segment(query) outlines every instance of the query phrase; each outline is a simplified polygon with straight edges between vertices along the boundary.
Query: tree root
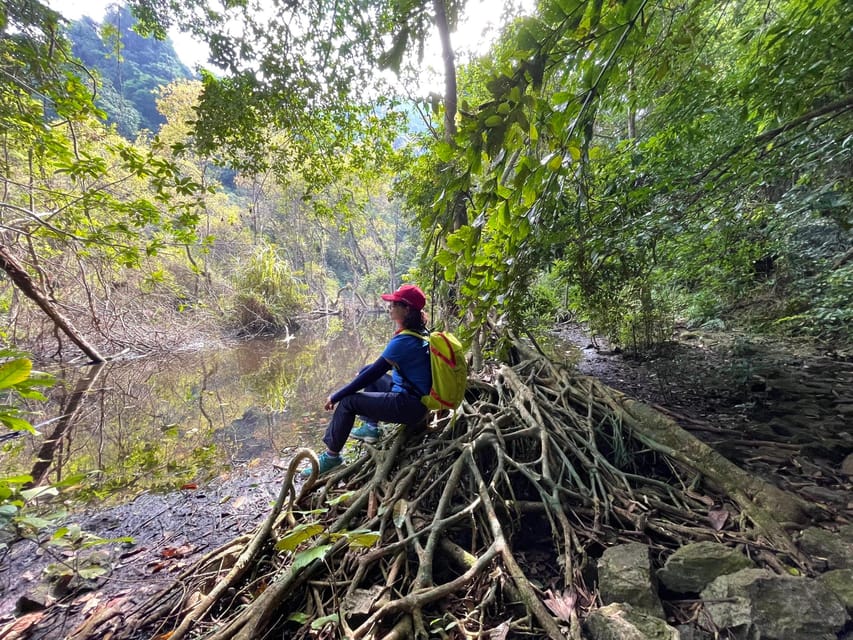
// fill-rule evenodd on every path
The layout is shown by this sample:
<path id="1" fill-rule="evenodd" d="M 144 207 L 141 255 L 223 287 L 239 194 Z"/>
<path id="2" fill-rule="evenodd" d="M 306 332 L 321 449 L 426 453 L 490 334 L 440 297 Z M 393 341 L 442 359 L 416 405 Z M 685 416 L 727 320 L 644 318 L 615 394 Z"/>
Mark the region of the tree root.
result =
<path id="1" fill-rule="evenodd" d="M 367 454 L 322 479 L 314 491 L 302 490 L 297 498 L 289 472 L 274 510 L 253 536 L 243 536 L 202 559 L 167 589 L 143 604 L 116 638 L 151 637 L 157 633 L 174 640 L 191 635 L 217 640 L 275 637 L 420 638 L 450 637 L 455 626 L 479 638 L 507 630 L 550 638 L 580 638 L 580 621 L 595 604 L 595 595 L 588 586 L 589 569 L 604 547 L 622 541 L 644 541 L 662 552 L 690 541 L 709 539 L 747 546 L 765 567 L 810 569 L 778 520 L 795 521 L 812 515 L 806 504 L 742 470 L 685 431 L 669 417 L 608 388 L 592 378 L 577 376 L 518 346 L 519 362 L 489 369 L 472 386 L 455 419 L 436 418 L 427 434 L 412 439 L 404 432 L 379 445 L 366 447 Z"/>

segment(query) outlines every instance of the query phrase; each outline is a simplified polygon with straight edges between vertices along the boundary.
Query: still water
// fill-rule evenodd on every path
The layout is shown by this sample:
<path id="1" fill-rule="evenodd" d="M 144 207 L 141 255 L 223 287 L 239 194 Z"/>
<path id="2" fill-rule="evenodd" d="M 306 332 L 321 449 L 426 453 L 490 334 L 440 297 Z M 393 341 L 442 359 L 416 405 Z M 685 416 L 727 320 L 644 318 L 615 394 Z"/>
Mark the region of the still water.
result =
<path id="1" fill-rule="evenodd" d="M 46 402 L 28 405 L 30 422 L 38 427 L 39 436 L 25 435 L 6 439 L 0 447 L 0 478 L 30 473 L 37 484 L 55 483 L 81 472 L 88 476 L 73 492 L 80 501 L 104 504 L 122 502 L 142 491 L 173 491 L 194 482 L 200 484 L 237 465 L 281 459 L 282 450 L 299 446 L 317 447 L 330 414 L 322 409 L 328 393 L 350 380 L 360 367 L 378 357 L 394 326 L 385 315 L 349 320 L 333 316 L 307 324 L 290 340 L 262 339 L 162 357 L 109 362 L 98 367 L 81 367 L 50 371 L 58 378 Z"/>

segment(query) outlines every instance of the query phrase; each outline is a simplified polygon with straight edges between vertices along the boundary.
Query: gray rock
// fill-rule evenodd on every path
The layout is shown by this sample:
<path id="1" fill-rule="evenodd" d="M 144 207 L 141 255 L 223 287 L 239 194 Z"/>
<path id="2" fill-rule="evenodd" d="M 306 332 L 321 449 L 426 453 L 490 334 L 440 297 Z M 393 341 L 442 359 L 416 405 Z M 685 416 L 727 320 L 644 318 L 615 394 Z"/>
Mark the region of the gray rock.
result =
<path id="1" fill-rule="evenodd" d="M 836 640 L 837 634 L 844 626 L 849 618 L 843 604 L 825 584 L 811 579 L 776 575 L 765 569 L 745 569 L 736 573 L 717 577 L 701 594 L 707 612 L 716 626 L 727 629 L 739 640 L 752 640 L 758 637 L 762 640 Z"/>
<path id="2" fill-rule="evenodd" d="M 838 569 L 820 575 L 815 579 L 827 586 L 839 599 L 842 603 L 846 607 L 848 614 L 853 614 L 853 569 Z"/>
<path id="3" fill-rule="evenodd" d="M 678 625 L 675 629 L 679 632 L 680 640 L 714 640 L 714 635 L 695 626 L 687 625 Z"/>
<path id="4" fill-rule="evenodd" d="M 629 543 L 607 548 L 598 562 L 598 585 L 602 601 L 605 605 L 613 603 L 626 603 L 639 610 L 660 618 L 664 618 L 663 608 L 653 583 L 648 547 L 640 543 Z"/>
<path id="5" fill-rule="evenodd" d="M 841 472 L 846 475 L 853 476 L 853 452 L 852 454 L 847 455 L 841 465 Z"/>
<path id="6" fill-rule="evenodd" d="M 679 632 L 659 618 L 635 609 L 628 604 L 622 603 L 614 603 L 593 611 L 587 618 L 584 624 L 584 628 L 591 640 L 680 640 Z"/>
<path id="7" fill-rule="evenodd" d="M 742 553 L 725 545 L 713 542 L 699 542 L 686 545 L 676 550 L 667 560 L 664 566 L 656 573 L 661 583 L 671 590 L 680 593 L 698 593 L 719 576 L 736 572 L 742 569 L 753 567 L 753 562 Z"/>
<path id="8" fill-rule="evenodd" d="M 847 525 L 834 532 L 826 529 L 816 528 L 810 528 L 803 530 L 799 538 L 799 542 L 801 549 L 810 555 L 825 562 L 826 568 L 830 570 L 834 569 L 853 568 L 853 525 Z"/>

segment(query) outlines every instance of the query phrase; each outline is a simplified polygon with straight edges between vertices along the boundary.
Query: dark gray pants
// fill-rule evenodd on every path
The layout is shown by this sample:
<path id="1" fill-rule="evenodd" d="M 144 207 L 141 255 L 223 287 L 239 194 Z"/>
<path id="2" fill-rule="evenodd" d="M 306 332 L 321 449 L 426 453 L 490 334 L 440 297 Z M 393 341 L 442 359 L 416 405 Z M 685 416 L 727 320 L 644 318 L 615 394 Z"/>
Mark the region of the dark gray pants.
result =
<path id="1" fill-rule="evenodd" d="M 376 382 L 369 385 L 362 391 L 345 397 L 338 402 L 331 420 L 326 430 L 323 440 L 329 451 L 337 453 L 341 451 L 353 427 L 356 416 L 363 416 L 366 420 L 405 424 L 408 427 L 416 425 L 425 418 L 428 410 L 420 401 L 420 397 L 406 393 L 391 392 L 391 375 L 385 375 Z"/>

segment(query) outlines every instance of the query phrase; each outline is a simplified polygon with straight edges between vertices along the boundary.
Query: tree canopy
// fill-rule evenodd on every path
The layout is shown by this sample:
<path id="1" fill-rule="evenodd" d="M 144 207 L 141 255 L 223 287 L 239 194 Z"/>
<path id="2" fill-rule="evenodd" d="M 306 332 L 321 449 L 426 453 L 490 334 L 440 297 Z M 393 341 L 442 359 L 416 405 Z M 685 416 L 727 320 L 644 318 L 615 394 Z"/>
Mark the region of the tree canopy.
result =
<path id="1" fill-rule="evenodd" d="M 707 323 L 733 308 L 784 329 L 840 336 L 849 323 L 850 241 L 850 6 L 838 0 L 779 0 L 768 4 L 695 2 L 688 5 L 638 0 L 608 4 L 581 0 L 543 0 L 530 15 L 512 19 L 489 55 L 460 67 L 460 89 L 422 103 L 438 115 L 460 101 L 460 116 L 432 123 L 430 133 L 419 140 L 398 185 L 424 235 L 425 264 L 438 264 L 443 280 L 461 283 L 459 308 L 473 308 L 482 320 L 489 314 L 528 323 L 525 308 L 564 308 L 616 342 L 641 347 L 665 337 L 676 315 Z M 221 13 L 202 12 L 202 3 L 176 3 L 167 10 L 154 3 L 134 2 L 145 24 L 165 26 L 174 20 L 209 38 L 214 60 L 231 72 L 225 78 L 206 77 L 198 127 L 208 148 L 232 148 L 249 155 L 268 144 L 267 128 L 288 130 L 300 154 L 272 148 L 271 158 L 297 159 L 291 166 L 312 167 L 309 155 L 319 152 L 326 161 L 338 149 L 370 140 L 385 124 L 365 128 L 364 104 L 376 105 L 383 87 L 379 70 L 419 59 L 428 30 L 446 9 L 448 37 L 463 6 L 457 3 L 355 2 L 299 6 L 273 2 L 272 31 L 263 31 L 270 18 L 238 4 Z M 224 25 L 237 17 L 243 28 L 226 32 Z M 458 215 L 460 194 L 467 210 L 461 224 Z"/>
<path id="2" fill-rule="evenodd" d="M 173 23 L 204 38 L 220 71 L 205 71 L 194 89 L 160 89 L 157 115 L 139 111 L 139 122 L 156 122 L 151 139 L 134 145 L 110 138 L 92 123 L 105 117 L 125 134 L 137 120 L 125 101 L 175 72 L 173 52 L 129 32 L 132 19 L 125 9 L 113 9 L 105 32 L 121 35 L 122 91 L 95 82 L 65 41 L 58 14 L 36 4 L 8 4 L 3 43 L 7 53 L 4 108 L 9 162 L 4 209 L 28 212 L 5 223 L 17 236 L 84 247 L 117 264 L 137 267 L 168 247 L 183 252 L 190 279 L 151 263 L 151 273 L 181 299 L 199 299 L 199 280 L 237 272 L 219 262 L 227 253 L 217 249 L 240 237 L 247 261 L 258 244 L 270 243 L 297 278 L 307 277 L 314 301 L 352 283 L 395 282 L 406 272 L 448 299 L 447 311 L 465 319 L 473 331 L 489 319 L 519 327 L 572 315 L 617 343 L 641 349 L 666 338 L 679 318 L 696 324 L 748 320 L 769 329 L 847 340 L 851 314 L 850 164 L 851 82 L 848 3 L 837 0 L 776 0 L 770 4 L 698 2 L 686 5 L 638 0 L 614 3 L 574 0 L 544 0 L 526 13 L 508 2 L 502 36 L 482 59 L 456 61 L 452 40 L 465 3 L 376 1 L 271 3 L 264 12 L 240 2 L 214 9 L 204 2 L 135 2 L 138 32 L 162 35 Z M 419 59 L 439 41 L 447 80 L 444 95 L 411 98 Z M 92 24 L 82 20 L 70 31 L 80 55 L 113 55 Z M 421 247 L 419 262 L 399 261 L 402 211 L 419 235 L 401 255 Z M 37 177 L 59 193 L 44 198 L 25 187 Z M 51 252 L 31 243 L 28 253 L 43 260 Z M 374 196 L 392 193 L 390 208 Z M 410 126 L 415 112 L 424 123 Z"/>

